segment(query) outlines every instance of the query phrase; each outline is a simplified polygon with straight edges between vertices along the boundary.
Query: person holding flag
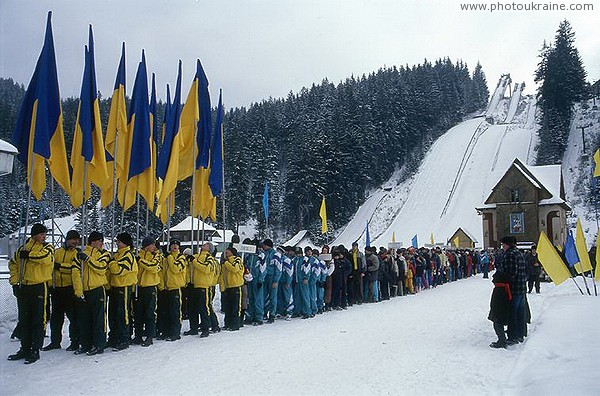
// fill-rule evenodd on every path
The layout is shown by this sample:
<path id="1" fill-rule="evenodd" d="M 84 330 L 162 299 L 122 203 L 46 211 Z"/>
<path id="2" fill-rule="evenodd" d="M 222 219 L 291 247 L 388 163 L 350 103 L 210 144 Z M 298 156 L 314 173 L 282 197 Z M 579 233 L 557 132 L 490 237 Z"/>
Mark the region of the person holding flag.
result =
<path id="1" fill-rule="evenodd" d="M 54 249 L 52 245 L 46 242 L 47 229 L 41 222 L 32 226 L 31 235 L 24 245 L 20 246 L 9 263 L 10 283 L 13 287 L 13 293 L 17 298 L 19 317 L 19 324 L 22 330 L 21 347 L 17 353 L 8 356 L 8 360 L 18 360 L 25 359 L 25 364 L 30 364 L 39 360 L 39 351 L 42 347 L 46 322 L 46 308 L 48 292 L 47 283 L 51 281 L 54 259 Z"/>

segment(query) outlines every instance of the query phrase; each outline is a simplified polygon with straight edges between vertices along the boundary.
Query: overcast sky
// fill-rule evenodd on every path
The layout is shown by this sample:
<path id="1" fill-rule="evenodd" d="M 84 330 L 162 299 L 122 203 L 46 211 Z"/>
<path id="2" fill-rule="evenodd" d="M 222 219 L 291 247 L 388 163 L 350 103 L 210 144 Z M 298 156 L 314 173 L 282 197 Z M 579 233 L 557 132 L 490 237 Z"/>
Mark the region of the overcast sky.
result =
<path id="1" fill-rule="evenodd" d="M 510 73 L 515 82 L 526 81 L 526 93 L 534 93 L 533 74 L 539 61 L 538 54 L 544 40 L 552 41 L 560 21 L 566 18 L 570 21 L 576 34 L 576 44 L 591 82 L 600 78 L 600 4 L 594 0 L 583 0 L 596 5 L 594 11 L 461 11 L 459 0 L 432 1 L 427 0 L 77 0 L 0 0 L 0 77 L 11 78 L 27 86 L 42 46 L 47 11 L 51 10 L 61 92 L 62 98 L 79 95 L 88 23 L 94 26 L 98 88 L 106 97 L 112 93 L 121 44 L 125 40 L 127 55 L 127 95 L 131 94 L 133 80 L 143 47 L 146 51 L 149 72 L 156 72 L 159 97 L 165 99 L 166 83 L 175 84 L 178 58 L 183 61 L 183 89 L 185 98 L 195 70 L 195 59 L 200 58 L 208 77 L 214 106 L 217 100 L 219 87 L 223 89 L 226 107 L 246 106 L 269 97 L 281 97 L 327 78 L 336 84 L 347 77 L 371 72 L 385 66 L 413 64 L 448 56 L 453 60 L 463 59 L 472 71 L 478 60 L 482 64 L 491 91 L 502 73 Z"/>

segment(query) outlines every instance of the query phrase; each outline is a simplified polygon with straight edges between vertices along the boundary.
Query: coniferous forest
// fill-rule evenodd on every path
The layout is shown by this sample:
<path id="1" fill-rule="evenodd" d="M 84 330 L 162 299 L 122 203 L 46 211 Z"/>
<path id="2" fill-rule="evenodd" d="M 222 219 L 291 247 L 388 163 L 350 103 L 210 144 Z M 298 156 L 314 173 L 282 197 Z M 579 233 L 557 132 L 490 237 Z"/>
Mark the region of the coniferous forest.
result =
<path id="1" fill-rule="evenodd" d="M 277 240 L 283 240 L 301 229 L 311 229 L 313 238 L 318 242 L 320 234 L 319 206 L 324 195 L 327 203 L 329 230 L 334 231 L 349 220 L 372 188 L 378 187 L 398 168 L 408 175 L 417 169 L 430 144 L 445 131 L 459 122 L 467 115 L 483 108 L 487 103 L 489 93 L 485 76 L 479 63 L 471 73 L 464 62 L 443 58 L 432 63 L 426 60 L 421 65 L 383 68 L 368 75 L 352 77 L 336 84 L 326 80 L 283 98 L 263 100 L 248 107 L 230 109 L 226 114 L 224 123 L 226 227 L 233 229 L 251 219 L 258 219 L 261 236 L 266 235 L 262 202 L 265 183 L 269 183 L 269 234 Z M 14 174 L 0 178 L 0 208 L 5 220 L 0 225 L 0 236 L 10 233 L 23 223 L 26 192 L 24 167 L 16 162 Z M 11 79 L 0 78 L 0 138 L 10 142 L 25 88 Z M 78 98 L 65 98 L 63 102 L 65 140 L 69 157 L 78 103 Z M 190 180 L 178 184 L 173 224 L 185 218 L 189 211 Z M 100 193 L 95 191 L 88 205 L 90 215 L 109 233 L 111 210 L 96 209 Z M 53 207 L 57 216 L 73 213 L 68 198 L 55 186 Z M 33 204 L 33 220 L 50 217 L 50 182 L 43 201 Z M 137 215 L 135 207 L 126 212 L 124 230 L 134 231 Z M 100 109 L 104 129 L 108 116 L 110 99 L 101 95 Z M 161 231 L 160 223 L 151 213 L 148 227 L 156 236 Z M 159 103 L 157 120 L 161 123 L 165 104 Z M 217 202 L 218 224 L 222 227 L 221 202 Z M 145 226 L 145 207 L 141 214 Z"/>

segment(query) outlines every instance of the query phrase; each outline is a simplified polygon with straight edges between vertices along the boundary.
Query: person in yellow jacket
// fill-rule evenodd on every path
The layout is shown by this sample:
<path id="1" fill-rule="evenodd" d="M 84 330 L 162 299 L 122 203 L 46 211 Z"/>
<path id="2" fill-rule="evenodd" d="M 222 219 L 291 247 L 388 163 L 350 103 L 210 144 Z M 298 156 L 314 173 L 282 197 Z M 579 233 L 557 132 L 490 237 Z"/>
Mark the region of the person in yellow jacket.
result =
<path id="1" fill-rule="evenodd" d="M 46 307 L 48 291 L 47 284 L 52 278 L 52 274 L 54 259 L 54 249 L 52 245 L 45 242 L 47 229 L 43 224 L 37 223 L 31 227 L 31 237 L 21 246 L 17 250 L 9 263 L 10 283 L 13 287 L 13 292 L 17 298 L 19 316 L 18 320 L 21 327 L 21 347 L 17 353 L 8 356 L 8 360 L 18 360 L 25 359 L 26 364 L 35 363 L 39 358 L 39 351 L 42 347 L 45 332 L 46 320 Z"/>
<path id="2" fill-rule="evenodd" d="M 73 283 L 72 282 L 72 269 L 81 240 L 80 234 L 75 230 L 69 230 L 66 235 L 64 245 L 55 250 L 55 255 L 54 270 L 52 276 L 51 308 L 50 325 L 51 332 L 50 343 L 41 350 L 46 351 L 61 348 L 62 332 L 65 314 L 69 320 L 69 332 L 70 344 L 67 348 L 67 351 L 76 351 L 79 347 L 78 332 L 77 330 Z"/>
<path id="3" fill-rule="evenodd" d="M 179 240 L 174 239 L 169 242 L 169 253 L 166 258 L 165 262 L 164 277 L 165 292 L 166 318 L 165 329 L 166 335 L 165 340 L 170 341 L 179 340 L 181 331 L 181 288 L 186 286 L 186 275 L 187 261 L 184 255 L 180 251 L 180 244 Z"/>
<path id="4" fill-rule="evenodd" d="M 233 247 L 229 247 L 224 251 L 225 259 L 223 263 L 223 278 L 221 294 L 222 296 L 222 303 L 225 315 L 225 329 L 231 331 L 239 330 L 240 323 L 242 299 L 241 290 L 244 283 L 244 266 L 241 258 L 237 256 L 237 250 Z"/>
<path id="5" fill-rule="evenodd" d="M 113 351 L 119 351 L 129 347 L 131 337 L 130 314 L 131 306 L 132 302 L 131 297 L 133 291 L 133 287 L 137 282 L 138 264 L 131 250 L 133 243 L 132 237 L 128 233 L 124 232 L 117 235 L 116 242 L 118 249 L 113 258 L 109 263 L 110 281 L 109 322 L 110 330 L 109 334 L 108 345 L 113 347 Z"/>
<path id="6" fill-rule="evenodd" d="M 196 335 L 200 329 L 200 337 L 204 338 L 209 335 L 210 321 L 210 309 L 212 294 L 211 290 L 219 264 L 209 251 L 211 244 L 207 243 L 202 245 L 200 253 L 195 257 L 190 266 L 189 274 L 190 286 L 188 300 L 188 315 L 190 327 L 189 331 L 184 332 L 184 335 Z"/>
<path id="7" fill-rule="evenodd" d="M 80 348 L 74 354 L 86 354 L 90 356 L 102 353 L 106 346 L 106 292 L 105 288 L 106 280 L 106 275 L 111 257 L 109 252 L 104 249 L 104 237 L 102 233 L 94 231 L 88 235 L 87 244 L 83 252 L 78 252 L 71 273 L 76 303 L 76 314 L 79 333 Z"/>
<path id="8" fill-rule="evenodd" d="M 160 282 L 160 275 L 163 257 L 156 247 L 156 241 L 153 237 L 147 236 L 142 241 L 142 248 L 139 252 L 137 260 L 139 269 L 138 272 L 138 278 L 137 299 L 135 309 L 135 336 L 132 343 L 141 345 L 145 347 L 152 345 L 156 334 L 157 287 Z M 147 338 L 142 339 L 143 335 Z"/>

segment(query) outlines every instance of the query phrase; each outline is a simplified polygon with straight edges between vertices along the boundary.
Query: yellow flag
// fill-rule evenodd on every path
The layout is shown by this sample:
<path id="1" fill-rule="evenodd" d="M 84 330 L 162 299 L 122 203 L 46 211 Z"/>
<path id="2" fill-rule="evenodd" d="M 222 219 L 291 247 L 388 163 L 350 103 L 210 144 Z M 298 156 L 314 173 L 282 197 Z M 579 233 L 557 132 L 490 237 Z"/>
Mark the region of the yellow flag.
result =
<path id="1" fill-rule="evenodd" d="M 456 236 L 452 241 L 455 247 L 459 247 L 459 241 L 460 243 L 459 236 Z"/>
<path id="2" fill-rule="evenodd" d="M 538 240 L 537 249 L 539 259 L 545 271 L 556 285 L 560 284 L 571 277 L 571 275 L 569 271 L 545 233 L 542 231 Z"/>
<path id="3" fill-rule="evenodd" d="M 391 242 L 394 243 L 396 242 L 395 230 L 392 235 L 392 239 Z"/>
<path id="4" fill-rule="evenodd" d="M 322 220 L 322 234 L 326 234 L 328 230 L 327 224 L 327 220 L 326 205 L 324 196 L 323 196 L 319 214 Z"/>
<path id="5" fill-rule="evenodd" d="M 575 266 L 577 273 L 581 273 L 583 268 L 583 272 L 591 271 L 592 269 L 591 263 L 588 252 L 584 233 L 581 224 L 579 217 L 577 221 L 576 236 L 576 243 L 575 241 L 576 248 L 580 261 L 580 265 Z"/>
<path id="6" fill-rule="evenodd" d="M 434 239 L 434 235 L 435 234 L 431 233 L 430 238 L 430 242 L 432 245 L 435 244 Z"/>
<path id="7" fill-rule="evenodd" d="M 593 177 L 599 177 L 600 175 L 600 149 L 597 149 L 594 155 L 595 167 L 593 175 Z"/>

